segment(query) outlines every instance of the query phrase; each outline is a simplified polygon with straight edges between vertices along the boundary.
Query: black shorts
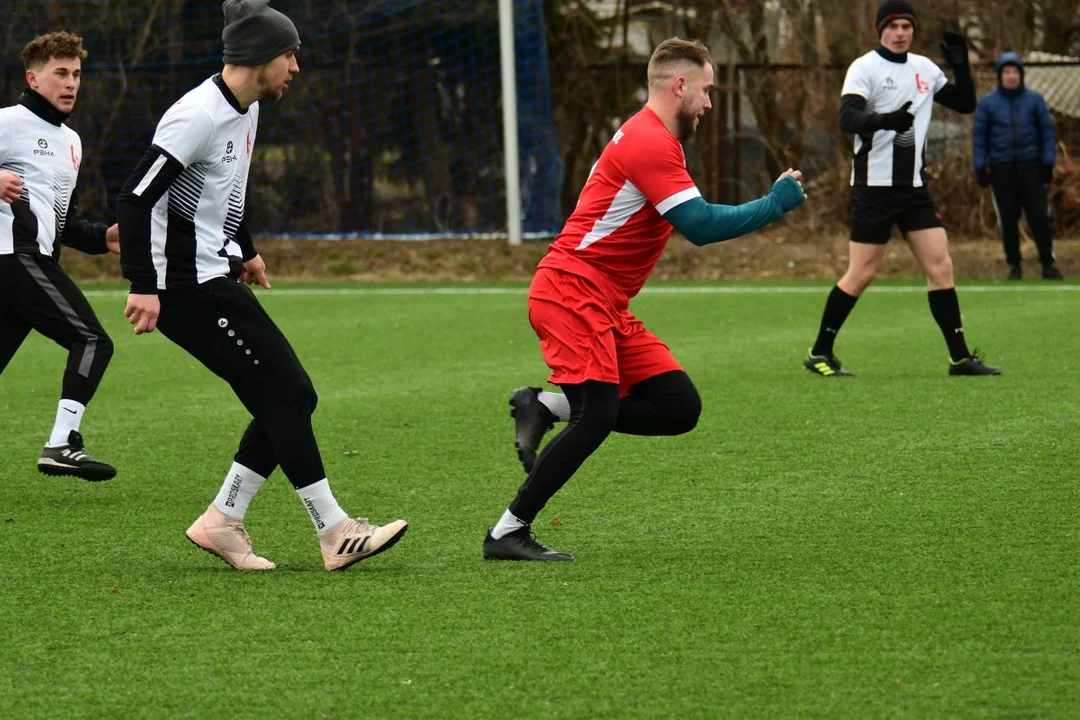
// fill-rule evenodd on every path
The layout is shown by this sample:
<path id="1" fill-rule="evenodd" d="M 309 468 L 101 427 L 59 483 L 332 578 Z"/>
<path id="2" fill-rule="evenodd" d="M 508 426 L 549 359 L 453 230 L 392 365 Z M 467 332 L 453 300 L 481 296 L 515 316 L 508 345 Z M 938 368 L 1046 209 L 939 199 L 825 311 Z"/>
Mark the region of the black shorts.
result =
<path id="1" fill-rule="evenodd" d="M 942 217 L 928 190 L 925 186 L 903 188 L 858 186 L 852 187 L 851 205 L 850 240 L 859 243 L 884 245 L 888 243 L 894 224 L 898 225 L 902 233 L 906 235 L 910 232 L 943 226 Z"/>

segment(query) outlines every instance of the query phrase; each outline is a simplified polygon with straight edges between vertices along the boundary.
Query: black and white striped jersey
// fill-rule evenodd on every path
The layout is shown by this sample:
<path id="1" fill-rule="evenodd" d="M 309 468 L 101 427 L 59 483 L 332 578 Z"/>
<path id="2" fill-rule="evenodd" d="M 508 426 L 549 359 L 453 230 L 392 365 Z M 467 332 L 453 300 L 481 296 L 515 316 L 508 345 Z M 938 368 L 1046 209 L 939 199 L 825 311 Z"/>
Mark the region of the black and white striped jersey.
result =
<path id="1" fill-rule="evenodd" d="M 151 146 L 125 184 L 118 203 L 121 241 L 121 259 L 124 275 L 132 282 L 132 292 L 147 293 L 195 285 L 229 274 L 229 246 L 236 242 L 245 261 L 255 255 L 251 239 L 243 225 L 247 180 L 259 116 L 258 102 L 243 110 L 221 76 L 217 74 L 183 96 L 165 113 L 158 125 Z"/>
<path id="2" fill-rule="evenodd" d="M 34 91 L 26 90 L 17 105 L 0 109 L 0 170 L 16 173 L 22 180 L 22 195 L 14 204 L 0 202 L 0 254 L 39 254 L 58 257 L 62 242 L 89 253 L 97 254 L 106 252 L 105 225 L 88 222 L 79 217 L 75 192 L 83 152 L 80 136 L 63 122 L 67 117 Z"/>
<path id="3" fill-rule="evenodd" d="M 902 133 L 882 129 L 855 135 L 851 186 L 868 186 L 921 187 L 924 183 L 925 149 L 935 96 L 948 82 L 944 72 L 927 57 L 908 52 L 904 63 L 887 59 L 876 49 L 858 58 L 849 66 L 841 92 L 841 96 L 857 96 L 865 99 L 867 112 L 883 114 L 899 109 L 907 102 L 912 102 L 908 110 L 914 117 L 913 127 Z"/>

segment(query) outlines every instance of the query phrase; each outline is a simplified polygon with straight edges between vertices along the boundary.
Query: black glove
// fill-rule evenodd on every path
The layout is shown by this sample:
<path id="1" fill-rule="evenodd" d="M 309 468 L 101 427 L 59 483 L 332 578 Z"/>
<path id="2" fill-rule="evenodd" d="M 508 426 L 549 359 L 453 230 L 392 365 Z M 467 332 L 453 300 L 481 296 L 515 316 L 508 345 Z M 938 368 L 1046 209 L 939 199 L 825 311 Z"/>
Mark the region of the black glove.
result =
<path id="1" fill-rule="evenodd" d="M 964 37 L 956 33 L 945 31 L 943 34 L 944 43 L 939 44 L 947 64 L 955 70 L 968 65 L 968 45 Z"/>
<path id="2" fill-rule="evenodd" d="M 913 102 L 908 101 L 900 108 L 891 112 L 880 114 L 881 129 L 890 130 L 900 133 L 905 132 L 912 127 L 914 120 L 914 116 L 907 111 Z"/>
<path id="3" fill-rule="evenodd" d="M 1042 165 L 1040 168 L 1040 178 L 1043 184 L 1050 184 L 1053 179 L 1053 175 L 1054 165 Z"/>
<path id="4" fill-rule="evenodd" d="M 990 185 L 991 181 L 991 174 L 989 170 L 984 168 L 980 170 L 976 170 L 976 180 L 978 185 L 982 187 L 986 187 Z"/>

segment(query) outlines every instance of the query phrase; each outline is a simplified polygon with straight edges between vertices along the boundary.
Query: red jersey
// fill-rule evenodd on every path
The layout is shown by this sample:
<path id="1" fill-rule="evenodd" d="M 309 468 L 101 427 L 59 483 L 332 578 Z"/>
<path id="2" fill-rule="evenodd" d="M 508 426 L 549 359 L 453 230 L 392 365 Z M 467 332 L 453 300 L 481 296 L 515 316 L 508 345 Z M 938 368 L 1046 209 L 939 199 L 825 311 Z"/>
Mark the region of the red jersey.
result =
<path id="1" fill-rule="evenodd" d="M 639 292 L 661 255 L 672 231 L 672 226 L 661 215 L 676 206 L 701 194 L 686 170 L 685 154 L 681 145 L 652 110 L 646 107 L 625 122 L 602 152 L 581 193 L 574 211 L 539 265 L 583 276 L 608 293 L 614 293 L 616 302 L 627 302 Z"/>

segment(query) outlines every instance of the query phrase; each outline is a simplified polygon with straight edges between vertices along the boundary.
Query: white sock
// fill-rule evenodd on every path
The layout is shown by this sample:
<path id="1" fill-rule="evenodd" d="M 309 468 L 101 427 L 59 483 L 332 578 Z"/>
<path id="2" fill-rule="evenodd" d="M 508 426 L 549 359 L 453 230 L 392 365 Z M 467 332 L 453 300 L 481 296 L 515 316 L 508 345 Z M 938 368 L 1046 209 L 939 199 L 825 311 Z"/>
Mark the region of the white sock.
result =
<path id="1" fill-rule="evenodd" d="M 571 414 L 569 403 L 565 395 L 558 393 L 553 393 L 545 391 L 541 391 L 537 395 L 539 401 L 555 416 L 557 420 L 565 422 L 569 420 Z"/>
<path id="2" fill-rule="evenodd" d="M 60 399 L 55 421 L 47 446 L 56 447 L 67 445 L 70 432 L 79 430 L 83 414 L 86 408 L 83 404 L 69 399 Z"/>
<path id="3" fill-rule="evenodd" d="M 266 480 L 266 478 L 243 466 L 234 462 L 225 478 L 214 503 L 218 510 L 231 518 L 238 520 L 243 520 L 251 501 Z"/>
<path id="4" fill-rule="evenodd" d="M 526 526 L 527 524 L 515 516 L 507 509 L 503 514 L 497 524 L 491 531 L 491 536 L 497 540 L 514 531 Z"/>
<path id="5" fill-rule="evenodd" d="M 348 517 L 344 510 L 340 507 L 334 497 L 328 481 L 325 477 L 323 480 L 303 488 L 297 489 L 298 494 L 307 509 L 318 534 L 326 534 Z"/>

